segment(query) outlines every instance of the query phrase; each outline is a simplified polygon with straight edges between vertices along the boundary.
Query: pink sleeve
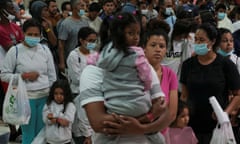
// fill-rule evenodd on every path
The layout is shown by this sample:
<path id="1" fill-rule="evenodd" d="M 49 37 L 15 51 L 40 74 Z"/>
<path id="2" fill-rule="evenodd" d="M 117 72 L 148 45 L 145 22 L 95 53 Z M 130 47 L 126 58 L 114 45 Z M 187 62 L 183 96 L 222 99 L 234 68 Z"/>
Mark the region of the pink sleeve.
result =
<path id="1" fill-rule="evenodd" d="M 198 144 L 198 140 L 193 130 L 192 131 L 192 144 Z"/>
<path id="2" fill-rule="evenodd" d="M 147 60 L 144 53 L 143 49 L 140 47 L 131 47 L 137 54 L 138 55 L 135 62 L 138 73 L 139 78 L 144 82 L 144 84 L 145 90 L 149 90 L 151 88 L 152 78 L 151 72 L 150 65 Z"/>
<path id="3" fill-rule="evenodd" d="M 96 63 L 99 57 L 99 53 L 97 52 L 96 52 L 89 54 L 87 57 L 87 65 L 96 65 Z"/>
<path id="4" fill-rule="evenodd" d="M 170 81 L 169 86 L 169 91 L 172 90 L 177 90 L 178 88 L 178 79 L 176 73 L 169 68 L 169 83 Z"/>

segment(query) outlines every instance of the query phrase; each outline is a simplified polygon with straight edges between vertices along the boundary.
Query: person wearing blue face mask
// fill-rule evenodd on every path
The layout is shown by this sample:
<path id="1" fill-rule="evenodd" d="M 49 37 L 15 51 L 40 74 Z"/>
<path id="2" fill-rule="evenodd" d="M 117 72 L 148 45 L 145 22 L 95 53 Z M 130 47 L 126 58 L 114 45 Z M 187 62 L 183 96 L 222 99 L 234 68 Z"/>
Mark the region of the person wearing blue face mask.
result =
<path id="1" fill-rule="evenodd" d="M 82 0 L 71 0 L 72 14 L 72 16 L 70 16 L 63 20 L 63 21 L 59 27 L 58 35 L 58 39 L 59 63 L 59 69 L 61 72 L 65 72 L 65 68 L 67 68 L 65 64 L 66 64 L 66 60 L 69 54 L 75 47 L 78 43 L 77 37 L 78 35 L 78 31 L 83 27 L 89 26 L 89 24 L 87 21 L 87 20 L 82 18 L 85 14 L 86 7 L 86 3 Z"/>
<path id="2" fill-rule="evenodd" d="M 240 76 L 238 71 L 234 63 L 230 59 L 226 58 L 215 52 L 217 47 L 216 40 L 218 34 L 216 28 L 208 23 L 204 23 L 196 30 L 195 37 L 194 51 L 196 55 L 190 58 L 183 62 L 181 73 L 180 81 L 182 84 L 182 94 L 180 98 L 188 103 L 191 107 L 191 111 L 189 125 L 192 127 L 198 139 L 200 144 L 209 144 L 212 136 L 213 129 L 215 128 L 217 121 L 213 116 L 213 111 L 209 101 L 209 96 L 216 96 L 217 99 L 221 106 L 228 115 L 233 116 L 233 112 L 239 107 L 240 99 Z M 233 97 L 231 101 L 229 99 L 229 92 L 231 92 Z"/>
<path id="3" fill-rule="evenodd" d="M 171 29 L 172 30 L 177 18 L 176 18 L 174 10 L 174 6 L 175 6 L 173 1 L 171 0 L 164 0 L 164 5 L 165 9 L 164 14 L 165 16 L 164 21 L 168 23 Z"/>
<path id="4" fill-rule="evenodd" d="M 231 60 L 232 60 L 234 64 L 235 64 L 237 68 L 239 73 L 240 73 L 240 60 L 238 56 L 234 53 L 233 54 L 234 48 L 234 39 L 232 34 L 230 30 L 224 28 L 220 28 L 219 30 L 218 28 L 218 36 L 216 41 L 216 45 L 218 46 L 217 54 L 218 53 L 223 56 L 227 57 Z M 240 143 L 240 137 L 239 133 L 240 131 L 240 125 L 237 121 L 237 117 L 231 117 L 233 123 L 232 124 L 235 137 L 237 143 Z M 236 112 L 238 111 L 237 109 Z"/>
<path id="5" fill-rule="evenodd" d="M 217 27 L 220 28 L 226 28 L 230 30 L 232 33 L 233 31 L 233 26 L 231 21 L 228 17 L 227 12 L 226 14 L 227 10 L 226 12 L 226 6 L 224 4 L 220 3 L 221 4 L 216 5 L 215 9 L 217 20 Z"/>
<path id="6" fill-rule="evenodd" d="M 76 48 L 70 52 L 70 53 L 67 59 L 68 74 L 68 78 L 70 81 L 70 87 L 72 91 L 73 95 L 74 98 L 79 95 L 80 76 L 83 70 L 87 65 L 87 56 L 95 50 L 97 46 L 97 34 L 92 28 L 88 27 L 84 27 L 79 30 L 77 41 L 78 39 L 78 44 Z M 87 126 L 88 121 L 84 123 L 83 122 L 86 117 L 83 112 L 82 108 L 78 108 L 77 113 L 81 116 L 76 116 L 75 120 L 73 124 L 73 139 L 76 143 L 80 144 L 84 142 L 85 141 L 91 141 L 91 137 L 92 133 L 91 128 L 89 124 Z M 90 131 L 86 131 L 87 128 Z"/>
<path id="7" fill-rule="evenodd" d="M 14 76 L 14 81 L 15 83 L 20 75 L 24 81 L 26 86 L 28 96 L 31 109 L 31 117 L 28 124 L 24 125 L 21 125 L 22 133 L 22 144 L 30 144 L 41 129 L 43 128 L 44 124 L 42 120 L 42 110 L 45 103 L 49 94 L 49 88 L 56 79 L 56 73 L 55 69 L 52 55 L 48 47 L 45 45 L 40 44 L 41 30 L 41 25 L 34 19 L 28 19 L 23 25 L 23 30 L 25 37 L 24 41 L 10 48 L 8 52 L 5 57 L 3 66 L 1 68 L 1 81 L 9 82 L 12 76 Z"/>

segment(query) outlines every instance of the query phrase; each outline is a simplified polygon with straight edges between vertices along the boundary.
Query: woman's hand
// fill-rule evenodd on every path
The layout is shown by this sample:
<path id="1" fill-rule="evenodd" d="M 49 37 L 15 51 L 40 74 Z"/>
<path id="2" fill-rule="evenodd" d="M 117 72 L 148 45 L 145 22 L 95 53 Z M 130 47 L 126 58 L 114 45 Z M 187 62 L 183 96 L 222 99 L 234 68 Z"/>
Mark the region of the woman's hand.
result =
<path id="1" fill-rule="evenodd" d="M 38 76 L 39 78 L 39 73 L 37 72 L 26 72 L 21 75 L 23 80 L 33 81 L 37 80 Z"/>
<path id="2" fill-rule="evenodd" d="M 128 134 L 144 134 L 144 129 L 143 125 L 141 125 L 139 121 L 136 119 L 132 117 L 124 116 L 120 115 L 112 114 L 114 118 L 115 118 L 117 122 L 111 121 L 104 121 L 105 129 L 104 127 L 103 133 L 111 135 Z"/>

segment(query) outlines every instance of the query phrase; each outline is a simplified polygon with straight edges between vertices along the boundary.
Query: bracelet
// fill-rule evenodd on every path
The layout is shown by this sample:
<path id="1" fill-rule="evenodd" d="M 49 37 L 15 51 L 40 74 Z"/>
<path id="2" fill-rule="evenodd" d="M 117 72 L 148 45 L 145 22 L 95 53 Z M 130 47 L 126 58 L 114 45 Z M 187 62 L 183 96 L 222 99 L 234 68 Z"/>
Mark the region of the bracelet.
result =
<path id="1" fill-rule="evenodd" d="M 150 112 L 146 114 L 147 117 L 150 122 L 154 121 L 154 117 L 152 113 Z"/>
<path id="2" fill-rule="evenodd" d="M 47 33 L 51 31 L 51 30 L 52 29 L 48 28 L 45 30 Z"/>

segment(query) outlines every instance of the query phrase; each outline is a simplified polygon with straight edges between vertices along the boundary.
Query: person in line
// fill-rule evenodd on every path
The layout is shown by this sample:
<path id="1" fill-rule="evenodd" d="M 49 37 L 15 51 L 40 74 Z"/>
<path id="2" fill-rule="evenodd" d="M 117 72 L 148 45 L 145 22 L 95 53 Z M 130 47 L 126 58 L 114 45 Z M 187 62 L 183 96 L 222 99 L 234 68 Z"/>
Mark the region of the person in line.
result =
<path id="1" fill-rule="evenodd" d="M 208 23 L 204 23 L 196 30 L 195 36 L 194 51 L 196 55 L 190 58 L 183 62 L 180 80 L 182 84 L 182 91 L 181 100 L 187 102 L 191 108 L 192 112 L 190 116 L 191 118 L 189 124 L 193 129 L 198 139 L 200 144 L 209 144 L 210 140 L 212 136 L 212 132 L 216 125 L 216 120 L 212 115 L 213 111 L 211 106 L 209 102 L 209 97 L 214 96 L 216 97 L 221 106 L 228 115 L 231 115 L 234 110 L 239 107 L 240 101 L 240 76 L 236 67 L 234 63 L 230 59 L 222 57 L 222 56 L 216 53 L 216 43 L 217 31 L 215 27 Z M 229 101 L 229 91 L 232 93 L 233 97 L 231 101 Z"/>
<path id="2" fill-rule="evenodd" d="M 156 72 L 161 85 L 161 87 L 166 97 L 165 100 L 167 104 L 169 110 L 170 118 L 170 122 L 174 121 L 176 117 L 178 101 L 178 80 L 176 74 L 168 67 L 160 64 L 166 55 L 168 42 L 168 37 L 167 33 L 163 30 L 159 29 L 154 29 L 156 30 L 149 30 L 145 35 L 144 40 L 144 44 L 143 46 L 146 57 Z M 163 130 L 162 132 L 165 137 L 166 142 L 169 143 L 169 140 L 168 129 Z"/>
<path id="3" fill-rule="evenodd" d="M 227 9 L 226 5 L 222 3 L 218 4 L 215 7 L 215 11 L 217 19 L 217 28 L 226 28 L 230 30 L 232 32 L 233 32 L 233 28 L 232 21 L 228 18 Z"/>
<path id="4" fill-rule="evenodd" d="M 91 52 L 92 53 L 93 53 L 97 45 L 97 34 L 92 28 L 88 27 L 84 27 L 80 29 L 78 33 L 78 44 L 76 48 L 72 51 L 70 53 L 67 59 L 68 72 L 68 76 L 70 81 L 70 85 L 73 95 L 74 99 L 78 94 L 79 96 L 79 84 L 80 76 L 84 68 L 86 67 L 87 63 L 87 58 Z"/>
<path id="5" fill-rule="evenodd" d="M 6 81 L 4 82 L 9 82 L 12 76 L 14 76 L 14 82 L 18 82 L 17 81 L 19 74 L 25 82 L 31 109 L 31 117 L 27 125 L 21 125 L 22 133 L 22 144 L 29 144 L 42 128 L 44 124 L 42 120 L 42 109 L 45 103 L 49 93 L 49 88 L 56 79 L 56 74 L 53 61 L 53 58 L 50 51 L 48 47 L 40 44 L 41 34 L 41 25 L 37 21 L 33 19 L 28 19 L 23 25 L 23 31 L 25 36 L 25 40 L 21 43 L 18 44 L 10 48 L 4 60 L 4 63 L 1 69 L 1 80 Z"/>
<path id="6" fill-rule="evenodd" d="M 16 12 L 14 7 L 14 3 L 10 0 L 1 0 L 0 3 L 0 37 L 1 55 L 3 60 L 7 52 L 12 46 L 17 44 L 23 41 L 24 39 L 24 35 L 21 28 L 15 23 L 13 21 L 15 18 Z M 0 84 L 4 91 L 2 92 L 1 108 L 0 107 L 1 111 L 0 114 L 2 117 L 2 111 L 3 101 L 8 85 L 9 84 L 5 82 L 1 80 L 0 79 Z M 11 130 L 10 140 L 15 140 L 18 135 L 19 135 L 15 126 L 13 125 L 9 125 Z"/>
<path id="7" fill-rule="evenodd" d="M 99 16 L 99 14 L 101 10 L 101 5 L 98 3 L 94 2 L 90 4 L 88 8 L 88 11 L 87 15 L 85 15 L 84 14 L 83 19 L 86 19 L 88 21 L 89 25 L 89 27 L 93 29 L 94 29 L 98 34 L 102 23 L 102 19 Z"/>
<path id="8" fill-rule="evenodd" d="M 55 81 L 50 89 L 49 96 L 45 105 L 44 106 L 42 114 L 43 116 L 43 120 L 45 124 L 46 142 L 52 144 L 52 143 L 59 144 L 71 144 L 72 136 L 72 125 L 74 118 L 76 110 L 76 108 L 73 102 L 73 99 L 71 94 L 71 90 L 69 84 L 67 80 L 59 80 Z"/>
<path id="9" fill-rule="evenodd" d="M 77 37 L 78 33 L 79 30 L 83 27 L 89 26 L 88 22 L 86 20 L 82 19 L 83 15 L 85 15 L 86 7 L 86 2 L 85 4 L 84 0 L 71 0 L 72 15 L 63 20 L 59 28 L 58 35 L 58 47 L 59 65 L 59 69 L 61 72 L 65 72 L 65 67 L 66 69 L 65 63 L 66 65 L 66 60 L 70 52 L 75 48 L 78 43 Z"/>
<path id="10" fill-rule="evenodd" d="M 234 53 L 234 39 L 232 34 L 231 31 L 225 28 L 219 28 L 218 31 L 218 35 L 216 40 L 216 44 L 218 48 L 217 53 L 225 57 L 226 57 L 226 56 L 230 58 L 236 66 L 240 74 L 240 59 L 238 59 L 239 57 L 235 54 Z"/>
<path id="11" fill-rule="evenodd" d="M 102 3 L 102 11 L 99 15 L 102 20 L 103 20 L 107 17 L 113 16 L 114 11 L 115 7 L 114 2 L 113 0 L 104 0 Z"/>
<path id="12" fill-rule="evenodd" d="M 77 144 L 82 143 L 85 141 L 89 141 L 91 140 L 91 136 L 93 132 L 85 114 L 84 109 L 83 109 L 78 101 L 79 97 L 79 93 L 80 77 L 83 70 L 87 65 L 87 57 L 93 52 L 97 45 L 97 34 L 92 28 L 88 27 L 84 27 L 79 30 L 78 35 L 78 45 L 69 55 L 67 59 L 68 73 L 68 77 L 70 81 L 70 86 L 73 94 L 75 105 L 76 103 L 77 111 L 73 125 L 73 139 Z"/>
<path id="13" fill-rule="evenodd" d="M 198 142 L 198 141 L 192 128 L 188 126 L 189 118 L 190 118 L 189 114 L 190 109 L 187 104 L 187 103 L 184 102 L 180 100 L 179 99 L 178 104 L 177 117 L 171 125 L 169 129 L 170 140 L 169 144 L 197 144 Z"/>
<path id="14" fill-rule="evenodd" d="M 240 61 L 239 57 L 235 54 L 233 53 L 234 49 L 234 39 L 232 34 L 230 30 L 224 28 L 220 28 L 219 30 L 218 28 L 218 38 L 217 36 L 216 44 L 218 47 L 217 53 L 225 57 L 227 57 L 231 59 L 236 66 L 238 70 L 239 74 L 240 72 Z M 234 117 L 231 117 L 231 121 L 232 123 L 233 129 L 235 136 L 235 138 L 238 144 L 240 141 L 240 136 L 239 134 L 240 130 L 239 126 L 240 127 L 238 120 L 237 113 L 238 113 L 240 107 L 233 112 L 234 113 L 236 114 Z M 229 95 L 231 100 L 231 97 L 232 99 L 231 93 Z"/>
<path id="15" fill-rule="evenodd" d="M 80 91 L 81 103 L 84 107 L 87 113 L 90 123 L 95 131 L 97 132 L 95 141 L 98 143 L 109 143 L 107 142 L 122 143 L 131 142 L 136 143 L 141 141 L 141 143 L 165 143 L 163 137 L 157 131 L 150 131 L 155 133 L 143 136 L 141 131 L 136 135 L 104 135 L 102 129 L 98 129 L 103 125 L 98 123 L 106 118 L 103 115 L 102 119 L 96 121 L 96 116 L 98 117 L 102 114 L 102 106 L 106 107 L 106 113 L 109 113 L 110 123 L 115 120 L 115 116 L 110 115 L 112 113 L 139 118 L 140 121 L 144 123 L 154 121 L 163 112 L 162 107 L 166 106 L 165 102 L 160 97 L 164 95 L 161 90 L 160 84 L 155 72 L 148 62 L 144 55 L 142 48 L 138 47 L 140 36 L 140 26 L 138 21 L 134 15 L 126 12 L 122 12 L 117 14 L 110 22 L 109 27 L 110 35 L 107 37 L 101 38 L 102 41 L 107 42 L 102 44 L 98 61 L 96 62 L 97 67 L 86 67 L 82 74 L 80 82 Z M 156 106 L 159 110 L 157 115 L 151 111 L 151 105 L 157 103 Z M 85 78 L 91 77 L 92 80 L 99 76 L 103 76 L 102 78 L 94 82 L 90 81 L 87 84 Z M 92 77 L 91 72 L 85 73 L 84 72 L 95 69 L 96 75 Z M 95 108 L 99 111 L 98 115 L 94 115 L 92 113 Z M 102 85 L 102 88 L 99 94 L 99 87 L 98 83 Z M 103 40 L 104 38 L 110 40 L 108 41 Z M 106 100 L 105 103 L 102 103 L 104 99 Z M 97 93 L 98 97 L 95 97 Z"/>

